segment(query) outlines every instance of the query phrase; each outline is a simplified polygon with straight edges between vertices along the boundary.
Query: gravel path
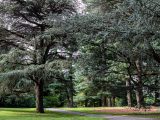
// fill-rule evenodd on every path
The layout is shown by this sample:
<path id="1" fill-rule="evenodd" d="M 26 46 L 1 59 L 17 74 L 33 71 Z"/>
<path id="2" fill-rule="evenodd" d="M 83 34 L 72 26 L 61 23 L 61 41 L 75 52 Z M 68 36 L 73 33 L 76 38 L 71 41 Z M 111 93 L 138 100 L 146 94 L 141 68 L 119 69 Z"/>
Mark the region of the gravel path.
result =
<path id="1" fill-rule="evenodd" d="M 47 108 L 46 110 L 57 112 L 68 114 L 81 115 L 82 116 L 95 117 L 102 118 L 106 118 L 110 120 L 154 120 L 156 119 L 148 118 L 143 118 L 137 117 L 123 116 L 119 116 L 105 115 L 90 114 L 86 113 L 76 112 L 64 110 L 55 108 Z"/>

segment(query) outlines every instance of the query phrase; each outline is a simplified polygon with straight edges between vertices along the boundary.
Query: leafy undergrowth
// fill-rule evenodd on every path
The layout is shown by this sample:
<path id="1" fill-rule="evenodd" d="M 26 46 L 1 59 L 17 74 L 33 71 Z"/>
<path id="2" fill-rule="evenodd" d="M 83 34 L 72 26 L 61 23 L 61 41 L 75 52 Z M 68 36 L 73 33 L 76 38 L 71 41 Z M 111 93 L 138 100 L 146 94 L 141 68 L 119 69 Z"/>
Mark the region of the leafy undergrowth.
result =
<path id="1" fill-rule="evenodd" d="M 87 117 L 75 115 L 71 115 L 59 113 L 52 112 L 46 111 L 46 113 L 42 114 L 37 113 L 36 114 L 35 109 L 31 109 L 19 108 L 0 108 L 0 120 L 102 120 L 104 119 L 97 118 Z"/>
<path id="2" fill-rule="evenodd" d="M 87 113 L 94 114 L 100 114 L 115 115 L 121 115 L 125 116 L 125 115 L 129 116 L 132 115 L 130 116 L 135 116 L 154 118 L 160 118 L 160 109 L 156 108 L 146 111 L 142 110 L 141 111 L 135 110 L 133 109 L 135 108 L 129 109 L 126 107 L 116 107 L 112 108 L 108 107 L 96 107 L 94 108 L 62 108 L 62 109 L 74 111 Z"/>

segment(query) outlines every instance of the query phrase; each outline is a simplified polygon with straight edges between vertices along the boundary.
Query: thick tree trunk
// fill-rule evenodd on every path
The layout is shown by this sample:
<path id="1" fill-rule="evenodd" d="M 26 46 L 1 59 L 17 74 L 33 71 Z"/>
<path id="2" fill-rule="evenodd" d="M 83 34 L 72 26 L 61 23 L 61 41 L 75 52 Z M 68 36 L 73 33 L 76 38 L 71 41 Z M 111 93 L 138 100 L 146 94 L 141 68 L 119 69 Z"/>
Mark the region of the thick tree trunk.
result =
<path id="1" fill-rule="evenodd" d="M 35 89 L 36 103 L 36 111 L 39 113 L 44 113 L 43 100 L 43 83 L 44 82 L 40 81 L 36 83 L 35 84 Z"/>
<path id="2" fill-rule="evenodd" d="M 139 110 L 143 104 L 143 88 L 142 75 L 141 77 L 142 72 L 141 65 L 140 66 L 140 61 L 138 60 L 134 63 L 136 64 L 137 72 L 137 76 L 136 80 L 137 78 L 136 92 L 137 108 L 138 106 Z"/>
<path id="3" fill-rule="evenodd" d="M 127 94 L 127 99 L 128 107 L 132 107 L 131 94 L 131 83 L 130 79 L 128 79 L 126 80 Z"/>
<path id="4" fill-rule="evenodd" d="M 38 74 L 40 73 L 35 73 L 34 79 L 35 85 L 35 89 L 36 105 L 36 109 L 37 113 L 44 113 L 43 98 L 43 91 L 44 83 L 43 79 L 44 81 L 43 74 L 42 76 Z M 37 65 L 44 65 L 46 62 L 46 56 L 49 51 L 47 53 L 46 48 L 46 47 L 44 43 L 44 39 L 42 38 L 38 39 L 40 40 L 35 39 L 34 42 L 35 56 L 33 57 L 34 59 L 34 64 Z M 45 32 L 45 27 L 43 26 L 41 26 L 41 32 L 43 35 L 44 30 Z M 45 72 L 42 70 L 44 70 L 43 66 L 40 70 L 41 72 Z M 45 56 L 44 54 L 45 52 Z"/>

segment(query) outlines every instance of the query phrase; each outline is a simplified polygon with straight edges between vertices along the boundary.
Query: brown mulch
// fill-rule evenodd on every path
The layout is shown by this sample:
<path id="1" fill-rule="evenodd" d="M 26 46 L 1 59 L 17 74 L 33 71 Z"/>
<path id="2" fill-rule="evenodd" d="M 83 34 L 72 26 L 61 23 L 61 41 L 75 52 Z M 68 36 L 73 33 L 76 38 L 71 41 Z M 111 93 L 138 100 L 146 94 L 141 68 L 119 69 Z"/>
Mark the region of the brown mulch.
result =
<path id="1" fill-rule="evenodd" d="M 97 112 L 110 113 L 114 114 L 119 113 L 141 113 L 139 112 L 144 113 L 145 112 L 149 113 L 153 113 L 158 112 L 158 108 L 154 107 L 152 107 L 149 109 L 143 109 L 145 108 L 140 109 L 140 110 L 133 107 L 134 108 L 118 108 L 114 107 L 116 108 L 103 108 L 95 110 Z"/>

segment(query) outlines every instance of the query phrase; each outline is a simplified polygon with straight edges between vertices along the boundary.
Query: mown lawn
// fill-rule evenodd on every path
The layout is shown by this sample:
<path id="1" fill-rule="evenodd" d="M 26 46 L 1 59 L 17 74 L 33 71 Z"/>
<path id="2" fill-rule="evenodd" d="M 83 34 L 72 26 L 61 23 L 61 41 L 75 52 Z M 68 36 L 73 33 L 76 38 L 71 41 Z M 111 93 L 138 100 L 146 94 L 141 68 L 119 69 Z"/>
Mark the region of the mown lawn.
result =
<path id="1" fill-rule="evenodd" d="M 118 107 L 113 108 L 105 107 L 96 107 L 94 108 L 90 107 L 88 108 L 62 108 L 62 109 L 74 111 L 87 113 L 94 114 L 102 114 L 113 115 L 117 115 L 130 116 L 143 117 L 152 118 L 156 118 L 160 119 L 160 108 L 153 112 L 151 111 L 147 112 L 149 111 L 146 112 L 142 111 L 133 111 L 133 112 L 126 108 Z"/>
<path id="2" fill-rule="evenodd" d="M 46 113 L 42 114 L 40 114 L 35 112 L 35 109 L 31 109 L 19 108 L 0 108 L 0 120 L 105 120 L 103 119 L 97 118 L 87 117 L 75 115 L 71 115 L 59 113 L 52 112 L 46 111 Z"/>

